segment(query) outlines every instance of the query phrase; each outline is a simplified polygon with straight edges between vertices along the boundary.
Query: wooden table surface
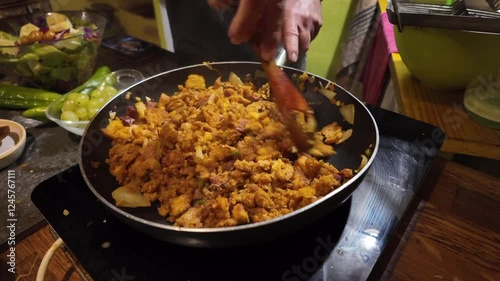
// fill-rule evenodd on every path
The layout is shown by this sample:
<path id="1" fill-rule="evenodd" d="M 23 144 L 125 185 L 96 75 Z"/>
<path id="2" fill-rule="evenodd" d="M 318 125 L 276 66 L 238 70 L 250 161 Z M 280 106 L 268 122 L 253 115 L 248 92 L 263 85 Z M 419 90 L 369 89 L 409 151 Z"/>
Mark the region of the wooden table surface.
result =
<path id="1" fill-rule="evenodd" d="M 442 158 L 436 158 L 420 190 L 397 230 L 375 268 L 372 279 L 394 280 L 429 280 L 442 281 L 469 280 L 473 281 L 490 280 L 500 280 L 500 183 L 499 179 Z M 16 245 L 16 278 L 20 281 L 36 280 L 36 272 L 45 253 L 55 240 L 50 232 L 49 226 L 45 226 Z M 46 280 L 72 280 L 79 281 L 83 280 L 78 273 L 79 267 L 75 267 L 63 250 L 58 250 L 48 266 Z M 15 280 L 11 274 L 6 274 L 6 250 L 0 254 L 0 280 Z"/>
<path id="2" fill-rule="evenodd" d="M 464 91 L 445 92 L 437 90 L 424 86 L 412 76 L 398 53 L 393 53 L 390 64 L 391 75 L 396 94 L 396 99 L 400 113 L 410 117 L 439 127 L 446 133 L 447 137 L 442 147 L 442 151 L 448 152 L 500 160 L 500 130 L 491 129 L 481 125 L 469 118 L 463 105 L 463 99 Z"/>

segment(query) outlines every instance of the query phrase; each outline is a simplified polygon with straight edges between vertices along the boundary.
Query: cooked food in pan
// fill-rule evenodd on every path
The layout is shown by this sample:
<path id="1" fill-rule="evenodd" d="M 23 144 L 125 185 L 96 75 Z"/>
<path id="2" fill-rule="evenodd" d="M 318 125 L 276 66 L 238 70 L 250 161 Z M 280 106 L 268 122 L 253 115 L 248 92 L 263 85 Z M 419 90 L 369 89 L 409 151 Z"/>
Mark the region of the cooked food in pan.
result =
<path id="1" fill-rule="evenodd" d="M 298 153 L 285 126 L 281 121 L 275 105 L 269 98 L 269 87 L 265 85 L 259 88 L 250 83 L 243 83 L 237 78 L 225 83 L 218 80 L 208 88 L 202 75 L 190 75 L 183 85 L 179 85 L 179 91 L 171 96 L 164 94 L 156 101 L 149 100 L 137 101 L 134 107 L 129 107 L 125 116 L 112 116 L 109 124 L 102 132 L 113 141 L 107 161 L 111 173 L 121 186 L 112 193 L 118 207 L 158 206 L 158 212 L 176 226 L 189 227 L 225 227 L 264 221 L 292 212 L 317 200 L 336 189 L 353 176 L 352 169 L 339 169 L 320 159 L 335 153 L 332 145 L 340 143 L 348 137 L 341 127 L 335 123 L 326 126 L 316 133 L 315 143 L 309 153 Z"/>

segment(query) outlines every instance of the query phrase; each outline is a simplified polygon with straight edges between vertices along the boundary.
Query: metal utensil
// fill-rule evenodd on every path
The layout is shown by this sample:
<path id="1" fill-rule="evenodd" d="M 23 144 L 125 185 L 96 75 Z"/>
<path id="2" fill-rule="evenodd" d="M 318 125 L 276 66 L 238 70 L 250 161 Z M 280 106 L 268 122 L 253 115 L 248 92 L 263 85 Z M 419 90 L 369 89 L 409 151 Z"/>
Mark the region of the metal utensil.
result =
<path id="1" fill-rule="evenodd" d="M 397 25 L 400 31 L 403 31 L 404 26 L 411 26 L 426 27 L 450 29 L 481 32 L 496 33 L 500 33 L 500 12 L 491 10 L 485 2 L 481 7 L 478 1 L 470 0 L 458 0 L 450 5 L 441 5 L 416 3 L 406 0 L 393 0 L 388 2 L 387 13 L 389 20 L 392 24 Z M 500 0 L 489 0 L 499 2 Z"/>

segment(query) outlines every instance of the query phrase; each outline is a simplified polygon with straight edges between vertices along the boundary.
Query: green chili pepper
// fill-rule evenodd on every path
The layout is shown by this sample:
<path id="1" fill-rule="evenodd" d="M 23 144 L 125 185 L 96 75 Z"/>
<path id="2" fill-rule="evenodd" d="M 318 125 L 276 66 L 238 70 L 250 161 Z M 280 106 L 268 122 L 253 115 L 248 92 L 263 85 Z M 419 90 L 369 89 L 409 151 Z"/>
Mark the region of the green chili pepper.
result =
<path id="1" fill-rule="evenodd" d="M 102 66 L 98 68 L 97 68 L 93 75 L 84 83 L 78 87 L 70 91 L 71 92 L 84 93 L 88 94 L 89 93 L 95 88 L 99 86 L 104 82 L 106 82 L 108 77 L 111 72 L 110 68 L 106 66 Z"/>
<path id="2" fill-rule="evenodd" d="M 49 104 L 53 101 L 57 100 L 61 95 L 57 93 L 51 92 L 45 90 L 25 87 L 7 84 L 0 84 L 0 107 L 4 108 L 15 109 L 26 109 L 39 106 L 44 106 Z"/>
<path id="3" fill-rule="evenodd" d="M 0 98 L 0 107 L 10 109 L 27 109 L 35 107 L 44 106 L 48 106 L 51 102 L 52 101 L 37 100 L 17 99 L 6 99 Z"/>
<path id="4" fill-rule="evenodd" d="M 49 121 L 49 120 L 46 116 L 45 112 L 46 112 L 48 106 L 41 106 L 37 107 L 34 107 L 23 111 L 21 115 L 26 118 L 37 119 L 35 120 L 44 121 Z"/>

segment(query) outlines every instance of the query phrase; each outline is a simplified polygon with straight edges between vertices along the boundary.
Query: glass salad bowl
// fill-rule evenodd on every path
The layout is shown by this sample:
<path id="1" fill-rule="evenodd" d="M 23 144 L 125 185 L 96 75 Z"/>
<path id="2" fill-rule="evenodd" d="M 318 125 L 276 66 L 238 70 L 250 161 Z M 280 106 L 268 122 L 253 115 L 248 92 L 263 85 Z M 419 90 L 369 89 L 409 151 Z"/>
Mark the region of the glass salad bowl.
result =
<path id="1" fill-rule="evenodd" d="M 93 73 L 99 48 L 106 25 L 107 19 L 96 12 L 80 11 L 63 11 L 61 12 L 37 13 L 23 16 L 0 19 L 0 65 L 5 72 L 14 71 L 13 76 L 20 78 L 21 82 L 27 82 L 37 87 L 61 93 L 65 93 L 86 81 Z"/>
<path id="2" fill-rule="evenodd" d="M 50 104 L 45 112 L 48 119 L 54 122 L 68 131 L 80 136 L 82 136 L 90 121 L 105 104 L 131 86 L 145 79 L 142 73 L 136 70 L 130 69 L 122 69 L 113 72 L 106 77 L 101 84 L 94 87 L 86 88 L 79 92 L 69 92 L 63 95 L 58 99 Z"/>

